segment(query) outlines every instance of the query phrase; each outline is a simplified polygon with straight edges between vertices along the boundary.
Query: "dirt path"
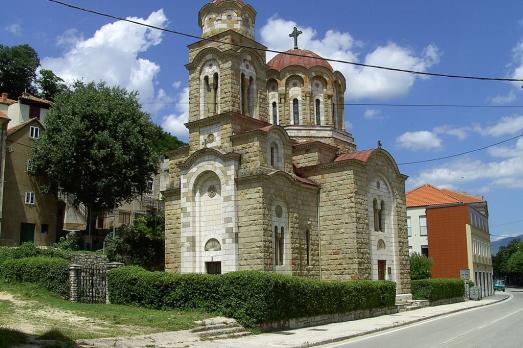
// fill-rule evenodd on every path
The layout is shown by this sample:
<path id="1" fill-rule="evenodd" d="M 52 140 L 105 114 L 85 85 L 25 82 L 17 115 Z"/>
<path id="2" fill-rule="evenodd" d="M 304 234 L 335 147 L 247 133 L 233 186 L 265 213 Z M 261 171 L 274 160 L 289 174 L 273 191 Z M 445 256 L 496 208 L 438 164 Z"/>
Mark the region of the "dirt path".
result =
<path id="1" fill-rule="evenodd" d="M 59 309 L 44 305 L 35 301 L 17 299 L 11 294 L 4 292 L 0 292 L 0 301 L 8 303 L 8 309 L 5 313 L 0 312 L 0 327 L 14 329 L 32 335 L 37 335 L 57 328 L 64 332 L 82 332 L 89 331 L 95 337 L 111 336 L 116 332 L 122 335 L 126 334 L 131 335 L 137 332 L 143 332 L 143 328 L 131 326 L 110 324 L 102 320 L 85 317 L 74 312 Z"/>

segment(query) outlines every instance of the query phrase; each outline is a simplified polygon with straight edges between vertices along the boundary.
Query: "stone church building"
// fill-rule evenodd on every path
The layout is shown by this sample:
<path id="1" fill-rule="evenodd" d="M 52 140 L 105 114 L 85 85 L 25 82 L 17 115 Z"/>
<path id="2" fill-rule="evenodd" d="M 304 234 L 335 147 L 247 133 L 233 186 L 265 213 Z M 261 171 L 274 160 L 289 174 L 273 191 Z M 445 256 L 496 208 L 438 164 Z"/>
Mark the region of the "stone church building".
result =
<path id="1" fill-rule="evenodd" d="M 189 85 L 190 89 L 189 144 L 169 154 L 169 186 L 166 192 L 166 271 L 187 273 L 223 273 L 242 270 L 261 270 L 325 280 L 384 279 L 396 281 L 398 294 L 409 294 L 410 285 L 405 195 L 405 175 L 401 174 L 393 157 L 382 148 L 359 151 L 352 136 L 345 128 L 344 97 L 347 86 L 345 77 L 317 54 L 297 47 L 297 29 L 289 36 L 294 38 L 295 48 L 266 62 L 266 47 L 255 41 L 256 9 L 240 0 L 214 0 L 201 8 L 198 18 L 203 39 L 189 46 Z"/>

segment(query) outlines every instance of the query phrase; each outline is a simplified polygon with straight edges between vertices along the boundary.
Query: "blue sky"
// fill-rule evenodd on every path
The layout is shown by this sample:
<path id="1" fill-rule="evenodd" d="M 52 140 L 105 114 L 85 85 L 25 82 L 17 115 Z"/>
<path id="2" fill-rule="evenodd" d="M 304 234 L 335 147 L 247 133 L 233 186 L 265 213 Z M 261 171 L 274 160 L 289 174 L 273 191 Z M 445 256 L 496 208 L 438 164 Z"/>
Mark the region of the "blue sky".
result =
<path id="1" fill-rule="evenodd" d="M 396 67 L 445 73 L 523 78 L 523 2 L 516 0 L 494 1 L 356 1 L 250 0 L 257 11 L 257 40 L 272 48 L 283 50 L 292 48 L 292 40 L 286 36 L 296 23 L 304 33 L 300 38 L 300 46 L 315 51 L 323 56 Z M 67 9 L 43 0 L 16 1 L 4 0 L 2 6 L 10 10 L 0 18 L 1 43 L 5 45 L 29 44 L 37 50 L 43 65 L 67 79 L 104 80 L 140 91 L 144 108 L 151 113 L 155 122 L 184 139 L 183 123 L 186 119 L 187 47 L 191 40 Z M 345 117 L 360 149 L 375 147 L 379 138 L 400 163 L 443 156 L 490 144 L 523 133 L 523 108 L 462 109 L 448 108 L 403 108 L 347 106 Z M 410 176 L 407 189 L 426 182 L 483 195 L 489 202 L 491 233 L 499 235 L 523 235 L 523 222 L 520 211 L 523 188 L 523 140 L 511 142 L 490 150 L 445 161 L 401 167 L 402 172 Z M 347 101 L 366 103 L 399 103 L 523 105 L 523 88 L 509 83 L 413 77 L 409 75 L 338 65 L 348 81 Z M 156 0 L 143 1 L 135 0 L 74 0 L 75 4 L 126 17 L 136 17 L 153 24 L 199 35 L 197 12 L 206 1 Z"/>

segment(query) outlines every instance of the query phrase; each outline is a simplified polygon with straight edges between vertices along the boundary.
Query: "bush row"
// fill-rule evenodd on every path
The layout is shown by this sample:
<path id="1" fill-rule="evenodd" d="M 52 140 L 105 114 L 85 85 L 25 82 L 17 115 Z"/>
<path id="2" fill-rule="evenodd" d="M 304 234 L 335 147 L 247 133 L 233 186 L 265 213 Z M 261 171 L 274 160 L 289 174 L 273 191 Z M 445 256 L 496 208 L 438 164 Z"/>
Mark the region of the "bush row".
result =
<path id="1" fill-rule="evenodd" d="M 395 305 L 395 283 L 386 281 L 362 281 L 330 282 L 311 280 L 265 272 L 250 271 L 229 273 L 221 276 L 198 274 L 174 274 L 159 272 L 150 272 L 138 267 L 124 267 L 108 272 L 108 283 L 110 302 L 117 304 L 129 304 L 161 309 L 200 309 L 235 318 L 244 325 L 253 327 L 259 323 L 326 314 L 345 313 L 357 310 L 390 307 Z"/>
<path id="2" fill-rule="evenodd" d="M 455 298 L 464 296 L 465 289 L 464 288 L 464 282 L 459 279 L 427 279 L 423 280 L 412 280 L 411 285 L 411 291 L 415 300 L 428 300 L 432 302 L 440 300 Z"/>
<path id="3" fill-rule="evenodd" d="M 69 262 L 67 259 L 55 257 L 36 256 L 34 257 L 8 259 L 2 262 L 0 266 L 0 278 L 6 281 L 27 282 L 36 284 L 47 289 L 52 292 L 64 297 L 68 297 L 69 291 L 68 271 L 69 267 Z"/>

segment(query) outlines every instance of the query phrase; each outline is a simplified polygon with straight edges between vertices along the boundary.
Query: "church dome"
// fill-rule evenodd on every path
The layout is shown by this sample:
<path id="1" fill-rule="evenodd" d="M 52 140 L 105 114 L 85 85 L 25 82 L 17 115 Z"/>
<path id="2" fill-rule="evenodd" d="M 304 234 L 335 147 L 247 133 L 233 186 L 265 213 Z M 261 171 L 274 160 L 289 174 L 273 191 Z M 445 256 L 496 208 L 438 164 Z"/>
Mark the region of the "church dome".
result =
<path id="1" fill-rule="evenodd" d="M 229 30 L 236 31 L 242 35 L 254 40 L 254 31 L 256 16 L 256 12 L 253 7 L 242 0 L 212 0 L 203 6 L 199 13 L 199 24 L 202 29 L 202 35 L 205 39 Z"/>
<path id="2" fill-rule="evenodd" d="M 212 3 L 217 4 L 227 1 L 234 1 L 239 3 L 244 4 L 244 1 L 242 0 L 215 0 L 211 1 Z"/>
<path id="3" fill-rule="evenodd" d="M 310 69 L 316 66 L 320 66 L 326 68 L 332 72 L 333 69 L 329 62 L 324 59 L 320 56 L 313 52 L 308 50 L 298 49 L 293 49 L 286 52 L 287 54 L 280 53 L 270 60 L 268 64 L 269 68 L 275 70 L 280 71 L 290 66 L 301 66 Z M 214 0 L 219 1 L 221 0 Z"/>

